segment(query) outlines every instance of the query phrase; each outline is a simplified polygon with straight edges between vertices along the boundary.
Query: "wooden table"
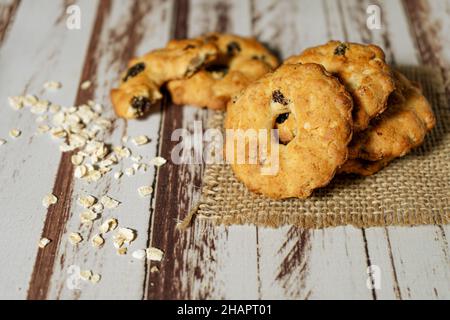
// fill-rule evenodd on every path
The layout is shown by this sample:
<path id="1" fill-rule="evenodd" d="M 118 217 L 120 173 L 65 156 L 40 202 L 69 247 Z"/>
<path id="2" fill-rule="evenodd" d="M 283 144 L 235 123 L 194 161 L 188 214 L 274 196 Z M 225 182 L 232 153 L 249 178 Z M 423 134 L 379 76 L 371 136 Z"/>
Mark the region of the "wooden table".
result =
<path id="1" fill-rule="evenodd" d="M 375 43 L 384 48 L 389 61 L 398 64 L 439 66 L 447 84 L 447 97 L 450 97 L 450 1 L 426 0 L 383 1 L 233 0 L 164 0 L 144 1 L 98 0 L 60 1 L 0 0 L 0 98 L 3 114 L 0 118 L 0 138 L 8 137 L 9 129 L 20 128 L 23 132 L 21 138 L 0 147 L 0 257 L 2 264 L 0 275 L 0 298 L 63 299 L 292 299 L 450 299 L 450 226 L 397 227 L 358 229 L 350 226 L 318 230 L 304 230 L 287 226 L 279 229 L 269 229 L 252 226 L 215 227 L 206 221 L 196 221 L 193 227 L 184 232 L 176 231 L 177 220 L 184 218 L 199 196 L 202 180 L 202 165 L 176 166 L 170 163 L 156 170 L 117 182 L 109 176 L 94 185 L 74 179 L 69 153 L 61 154 L 56 144 L 46 138 L 35 136 L 34 116 L 26 112 L 16 112 L 7 106 L 7 96 L 29 93 L 43 94 L 42 85 L 49 80 L 61 81 L 64 88 L 50 97 L 64 105 L 80 104 L 94 98 L 109 106 L 108 95 L 129 58 L 165 44 L 170 38 L 192 36 L 209 31 L 224 31 L 255 36 L 268 43 L 284 57 L 297 53 L 306 47 L 334 39 Z M 67 242 L 69 232 L 80 230 L 87 238 L 95 232 L 79 225 L 80 208 L 74 204 L 80 193 L 108 194 L 124 202 L 115 213 L 120 223 L 138 230 L 138 237 L 131 247 L 137 249 L 155 246 L 166 251 L 159 272 L 149 272 L 153 264 L 133 259 L 130 254 L 119 258 L 110 244 L 96 251 L 86 242 L 74 247 Z M 190 128 L 194 119 L 207 119 L 207 112 L 195 108 L 166 106 L 144 121 L 117 121 L 109 139 L 118 144 L 123 135 L 147 134 L 152 142 L 140 149 L 150 157 L 160 155 L 168 159 L 174 143 L 170 141 L 171 132 L 178 127 Z M 102 274 L 101 282 L 95 285 L 83 282 L 75 291 L 69 284 L 75 266 Z M 382 29 L 371 30 L 365 25 L 368 18 L 366 10 L 371 3 L 381 7 Z M 81 30 L 68 30 L 66 7 L 75 3 L 81 10 Z M 154 185 L 154 196 L 144 201 L 137 196 L 136 188 L 144 184 Z M 368 277 L 367 268 L 373 264 L 381 287 L 369 289 L 366 284 Z M 41 205 L 42 197 L 51 191 L 59 197 L 58 203 L 47 210 Z M 36 245 L 43 235 L 54 241 L 42 251 Z M 90 79 L 94 84 L 88 91 L 79 90 L 80 83 Z"/>

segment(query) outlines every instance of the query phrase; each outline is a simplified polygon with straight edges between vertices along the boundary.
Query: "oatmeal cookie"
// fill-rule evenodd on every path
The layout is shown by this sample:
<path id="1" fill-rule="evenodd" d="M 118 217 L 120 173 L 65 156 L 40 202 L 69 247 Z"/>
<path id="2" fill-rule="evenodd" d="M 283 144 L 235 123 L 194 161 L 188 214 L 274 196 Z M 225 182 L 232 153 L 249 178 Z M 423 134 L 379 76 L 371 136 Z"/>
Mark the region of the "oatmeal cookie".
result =
<path id="1" fill-rule="evenodd" d="M 172 97 L 173 103 L 181 105 L 186 104 L 213 109 L 225 109 L 226 105 L 230 99 L 244 89 L 251 83 L 278 66 L 278 59 L 268 51 L 263 45 L 253 38 L 248 38 L 229 34 L 211 33 L 202 37 L 203 41 L 213 43 L 219 48 L 219 54 L 217 58 L 197 72 L 192 77 L 184 79 L 171 81 L 168 84 L 168 89 Z"/>
<path id="2" fill-rule="evenodd" d="M 395 80 L 397 88 L 394 94 L 390 97 L 387 110 L 371 123 L 371 126 L 366 130 L 355 135 L 349 147 L 349 155 L 351 159 L 360 158 L 365 160 L 376 161 L 403 156 L 422 143 L 426 135 L 434 126 L 436 121 L 431 107 L 429 103 L 422 93 L 418 85 L 410 81 L 398 71 L 394 71 Z"/>
<path id="3" fill-rule="evenodd" d="M 395 86 L 390 69 L 385 62 L 385 57 L 384 52 L 377 46 L 335 41 L 331 41 L 326 44 L 307 49 L 299 55 L 288 58 L 285 63 L 317 63 L 323 65 L 327 71 L 340 79 L 347 89 L 352 94 L 354 101 L 354 109 L 353 113 L 354 121 L 354 132 L 363 130 L 368 127 L 370 120 L 380 114 L 386 109 L 388 97 L 394 91 Z"/>
<path id="4" fill-rule="evenodd" d="M 218 49 L 216 45 L 210 42 L 205 42 L 204 39 L 187 39 L 183 40 L 171 40 L 165 48 L 152 51 L 142 57 L 131 60 L 128 69 L 122 76 L 119 88 L 111 90 L 111 98 L 116 114 L 120 117 L 132 119 L 140 117 L 147 113 L 152 105 L 159 101 L 162 97 L 160 90 L 161 86 L 170 80 L 185 78 L 190 76 L 196 72 L 200 67 L 216 58 L 218 53 Z"/>
<path id="5" fill-rule="evenodd" d="M 337 170 L 347 159 L 347 146 L 352 136 L 352 111 L 353 103 L 350 95 L 338 80 L 326 72 L 322 66 L 315 64 L 285 64 L 273 72 L 250 84 L 236 100 L 229 102 L 225 121 L 226 135 L 226 157 L 238 179 L 244 183 L 251 191 L 263 194 L 271 198 L 278 199 L 295 197 L 308 198 L 314 189 L 327 185 Z M 280 143 L 272 131 L 277 125 L 291 118 L 295 124 L 293 139 L 286 144 Z M 258 134 L 259 140 L 254 140 L 252 133 Z M 269 143 L 263 143 L 265 138 Z M 255 142 L 257 153 L 255 157 Z M 241 137 L 241 142 L 236 136 Z"/>

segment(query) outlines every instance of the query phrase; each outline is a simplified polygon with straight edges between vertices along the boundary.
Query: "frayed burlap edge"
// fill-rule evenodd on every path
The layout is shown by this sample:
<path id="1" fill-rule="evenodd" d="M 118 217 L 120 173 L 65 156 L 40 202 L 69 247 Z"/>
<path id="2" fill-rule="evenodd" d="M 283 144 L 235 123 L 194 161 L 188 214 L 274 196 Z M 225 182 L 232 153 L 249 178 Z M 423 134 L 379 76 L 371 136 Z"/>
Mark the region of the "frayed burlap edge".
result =
<path id="1" fill-rule="evenodd" d="M 195 218 L 211 220 L 214 224 L 233 225 L 251 224 L 260 226 L 277 227 L 284 225 L 291 225 L 306 228 L 322 228 L 346 225 L 352 225 L 356 227 L 428 225 L 429 224 L 450 224 L 450 157 L 450 137 L 449 133 L 450 115 L 445 96 L 445 89 L 439 70 L 423 67 L 402 67 L 399 69 L 411 79 L 421 84 L 426 95 L 432 104 L 438 121 L 437 126 L 418 150 L 413 151 L 413 155 L 397 160 L 393 164 L 376 175 L 366 178 L 354 177 L 334 178 L 340 182 L 316 192 L 311 199 L 272 200 L 251 193 L 239 182 L 235 179 L 230 166 L 223 164 L 206 165 L 204 175 L 202 193 L 199 201 L 191 210 L 179 227 L 185 230 Z M 222 129 L 224 117 L 223 112 L 213 112 L 207 127 Z M 405 177 L 412 173 L 412 179 L 403 179 L 403 184 L 393 189 L 388 187 L 400 178 Z M 423 174 L 430 175 L 430 179 L 422 179 Z M 416 161 L 413 166 L 408 161 Z M 419 161 L 425 161 L 423 166 Z M 373 187 L 380 184 L 380 188 Z"/>

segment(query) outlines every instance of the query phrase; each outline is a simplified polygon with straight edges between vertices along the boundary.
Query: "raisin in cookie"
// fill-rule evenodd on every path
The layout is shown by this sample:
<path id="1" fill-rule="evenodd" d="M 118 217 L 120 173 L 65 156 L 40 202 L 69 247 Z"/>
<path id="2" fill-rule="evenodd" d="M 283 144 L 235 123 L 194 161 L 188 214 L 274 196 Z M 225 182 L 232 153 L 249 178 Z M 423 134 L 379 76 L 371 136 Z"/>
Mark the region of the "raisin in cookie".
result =
<path id="1" fill-rule="evenodd" d="M 366 130 L 355 135 L 349 147 L 349 155 L 351 159 L 360 158 L 365 160 L 376 161 L 404 156 L 414 148 L 422 144 L 426 134 L 435 126 L 435 118 L 431 107 L 418 86 L 410 81 L 398 71 L 394 71 L 395 80 L 397 89 L 394 94 L 390 97 L 387 110 L 372 122 L 371 126 Z"/>
<path id="2" fill-rule="evenodd" d="M 251 83 L 278 66 L 278 59 L 268 51 L 263 45 L 253 38 L 249 38 L 228 34 L 211 33 L 202 37 L 203 41 L 213 43 L 219 48 L 219 55 L 216 59 L 197 72 L 190 78 L 172 81 L 168 82 L 168 89 L 172 97 L 173 102 L 180 105 L 186 104 L 213 109 L 225 109 L 226 105 L 231 98 L 245 88 Z"/>
<path id="3" fill-rule="evenodd" d="M 390 69 L 385 62 L 384 52 L 378 46 L 334 41 L 331 41 L 324 45 L 310 48 L 299 55 L 288 58 L 285 63 L 317 63 L 323 65 L 327 71 L 339 78 L 354 98 L 354 128 L 355 132 L 363 130 L 368 127 L 370 119 L 374 118 L 385 110 L 388 98 L 395 87 Z"/>
<path id="4" fill-rule="evenodd" d="M 131 60 L 129 64 L 129 69 L 123 74 L 119 88 L 111 90 L 111 98 L 116 114 L 120 117 L 132 119 L 140 117 L 147 113 L 152 105 L 159 101 L 162 97 L 160 87 L 168 81 L 171 80 L 184 78 L 190 76 L 197 71 L 200 67 L 216 58 L 218 53 L 218 49 L 216 45 L 212 43 L 203 41 L 203 39 L 188 39 L 184 40 L 171 40 L 165 48 L 152 51 L 142 57 Z"/>
<path id="5" fill-rule="evenodd" d="M 308 198 L 314 189 L 327 185 L 337 170 L 347 159 L 347 146 L 352 136 L 352 113 L 353 103 L 350 95 L 338 80 L 326 72 L 322 66 L 315 64 L 284 64 L 274 72 L 267 75 L 249 85 L 237 99 L 228 104 L 225 123 L 226 133 L 226 157 L 238 179 L 244 183 L 251 191 L 263 194 L 271 198 L 278 199 L 295 197 Z M 286 144 L 281 144 L 273 133 L 277 123 L 281 123 L 291 118 L 295 124 L 293 140 Z M 255 141 L 253 134 L 258 134 L 259 138 Z M 269 143 L 263 143 L 266 138 Z M 255 142 L 257 152 L 255 157 Z"/>

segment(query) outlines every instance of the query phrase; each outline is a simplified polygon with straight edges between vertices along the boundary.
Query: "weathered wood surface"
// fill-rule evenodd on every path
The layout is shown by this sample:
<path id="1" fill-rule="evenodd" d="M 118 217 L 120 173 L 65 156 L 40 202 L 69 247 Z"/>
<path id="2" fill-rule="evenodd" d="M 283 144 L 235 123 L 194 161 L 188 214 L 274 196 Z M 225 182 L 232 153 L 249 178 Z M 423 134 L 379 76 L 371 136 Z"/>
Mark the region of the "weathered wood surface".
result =
<path id="1" fill-rule="evenodd" d="M 116 83 L 118 73 L 130 57 L 161 46 L 170 39 L 196 35 L 209 31 L 221 31 L 256 36 L 266 42 L 284 58 L 307 47 L 333 39 L 376 43 L 385 49 L 389 60 L 395 64 L 427 64 L 440 66 L 447 85 L 447 96 L 450 101 L 450 39 L 448 34 L 450 1 L 415 0 L 393 1 L 359 1 L 191 0 L 121 1 L 117 0 L 41 1 L 3 1 L 0 5 L 0 96 L 4 113 L 0 120 L 0 138 L 6 138 L 9 130 L 16 127 L 23 131 L 22 137 L 3 146 L 0 152 L 0 236 L 2 267 L 0 274 L 1 298 L 60 299 L 179 299 L 183 298 L 252 299 L 317 299 L 326 298 L 349 299 L 437 299 L 450 298 L 450 265 L 448 236 L 449 226 L 397 227 L 361 229 L 342 227 L 323 230 L 304 230 L 288 227 L 270 229 L 251 226 L 214 227 L 207 221 L 195 221 L 193 227 L 182 233 L 175 229 L 177 221 L 185 216 L 198 198 L 202 182 L 203 167 L 199 165 L 167 165 L 117 182 L 109 176 L 89 186 L 73 178 L 70 153 L 61 155 L 57 147 L 46 138 L 35 136 L 34 116 L 24 112 L 16 113 L 6 106 L 7 96 L 28 93 L 44 94 L 42 84 L 53 79 L 63 82 L 64 88 L 48 97 L 63 104 L 79 104 L 93 98 L 109 106 L 108 92 Z M 87 241 L 75 247 L 67 242 L 69 232 L 80 230 L 79 215 L 81 209 L 75 205 L 77 196 L 84 193 L 100 196 L 107 194 L 123 202 L 119 208 L 104 212 L 104 217 L 117 217 L 121 225 L 136 229 L 139 236 L 130 251 L 156 245 L 166 252 L 165 260 L 157 264 L 161 272 L 149 272 L 153 264 L 132 259 L 130 254 L 119 258 L 108 241 L 102 250 L 93 249 Z M 163 103 L 159 111 L 143 121 L 116 121 L 109 140 L 117 145 L 123 136 L 149 135 L 151 143 L 136 150 L 150 159 L 157 154 L 169 159 L 174 142 L 169 138 L 175 128 L 193 129 L 193 120 L 207 121 L 208 112 L 190 107 L 181 108 Z M 100 284 L 81 283 L 80 290 L 72 290 L 66 285 L 72 265 L 102 274 Z M 82 29 L 69 31 L 65 26 L 67 5 L 78 4 L 82 11 Z M 370 31 L 366 26 L 368 4 L 378 4 L 382 9 L 382 29 Z M 366 285 L 368 265 L 378 265 L 381 272 L 381 289 L 368 289 Z M 42 196 L 53 191 L 61 200 L 47 211 L 41 204 Z M 140 199 L 135 190 L 142 185 L 152 185 L 156 191 L 150 199 Z M 41 236 L 47 236 L 54 241 L 44 250 L 38 250 L 36 245 Z M 95 232 L 94 228 L 81 227 L 82 235 L 88 240 Z M 77 88 L 85 80 L 92 80 L 91 90 L 82 91 Z"/>

